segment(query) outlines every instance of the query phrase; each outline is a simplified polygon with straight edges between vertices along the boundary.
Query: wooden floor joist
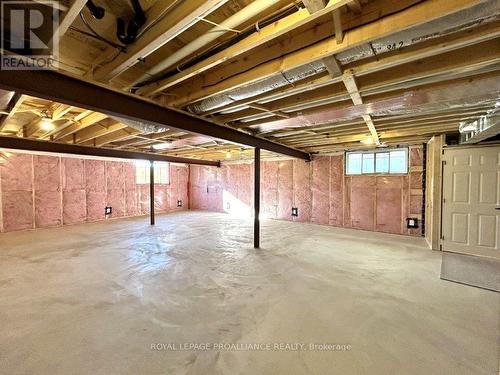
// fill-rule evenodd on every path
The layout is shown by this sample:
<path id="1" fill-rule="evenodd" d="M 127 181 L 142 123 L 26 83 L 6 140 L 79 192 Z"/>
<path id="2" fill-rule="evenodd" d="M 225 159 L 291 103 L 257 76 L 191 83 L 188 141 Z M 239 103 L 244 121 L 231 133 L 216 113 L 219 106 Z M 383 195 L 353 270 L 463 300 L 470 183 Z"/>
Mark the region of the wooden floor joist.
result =
<path id="1" fill-rule="evenodd" d="M 247 71 L 232 76 L 220 82 L 203 87 L 204 82 L 216 82 L 215 78 L 207 75 L 197 80 L 195 85 L 183 86 L 169 93 L 176 98 L 168 103 L 177 106 L 187 104 L 249 84 L 268 77 L 280 71 L 286 71 L 321 59 L 385 36 L 416 26 L 481 3 L 481 0 L 430 0 L 418 4 L 406 10 L 389 16 L 377 21 L 347 32 L 342 43 L 333 43 L 330 38 L 286 55 L 278 59 L 267 62 Z"/>
<path id="2" fill-rule="evenodd" d="M 459 122 L 473 121 L 493 108 L 498 98 L 488 82 L 482 89 L 484 94 L 479 103 L 476 82 L 497 80 L 500 73 L 500 22 L 495 0 L 302 0 L 275 0 L 266 11 L 248 19 L 245 13 L 254 0 L 149 0 L 139 2 L 147 18 L 133 41 L 119 47 L 113 19 L 128 17 L 129 11 L 111 2 L 106 3 L 104 19 L 93 18 L 88 2 L 69 0 L 66 7 L 60 6 L 60 52 L 58 69 L 77 75 L 69 77 L 52 72 L 0 71 L 0 86 L 9 90 L 0 92 L 0 135 L 14 135 L 63 143 L 126 150 L 149 151 L 161 146 L 161 153 L 214 160 L 252 158 L 253 147 L 261 147 L 263 158 L 280 154 L 309 160 L 309 152 L 324 153 L 345 148 L 375 147 L 380 143 L 427 141 L 430 136 L 458 131 Z M 183 48 L 230 20 L 246 19 L 210 43 L 187 49 Z M 454 98 L 450 107 L 421 103 L 421 92 L 437 91 Z M 453 91 L 453 86 L 467 82 L 471 98 Z M 384 45 L 385 38 L 403 41 L 392 49 Z M 187 51 L 181 60 L 166 66 L 180 51 Z M 104 82 L 116 89 L 94 84 L 92 80 Z M 382 111 L 379 103 L 386 103 L 389 109 Z M 433 34 L 423 35 L 421 26 L 426 25 L 425 30 Z M 365 51 L 353 57 L 357 49 Z M 80 12 L 88 22 L 81 22 Z M 9 101 L 15 90 L 15 100 Z"/>

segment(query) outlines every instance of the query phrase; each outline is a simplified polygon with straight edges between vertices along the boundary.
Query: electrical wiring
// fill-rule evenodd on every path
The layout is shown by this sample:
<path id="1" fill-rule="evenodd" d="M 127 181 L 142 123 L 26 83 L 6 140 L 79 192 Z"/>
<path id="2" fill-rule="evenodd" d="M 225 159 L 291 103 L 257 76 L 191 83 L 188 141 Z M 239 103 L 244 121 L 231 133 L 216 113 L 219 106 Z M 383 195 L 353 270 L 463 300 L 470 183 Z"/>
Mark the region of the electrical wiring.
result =
<path id="1" fill-rule="evenodd" d="M 79 14 L 81 19 L 88 29 L 90 30 L 90 34 L 95 38 L 109 45 L 114 48 L 118 49 L 122 52 L 125 53 L 126 51 L 126 47 L 122 45 L 113 42 L 103 37 L 94 30 L 85 17 L 83 13 L 83 11 L 82 10 Z M 89 33 L 87 33 L 78 29 L 77 30 L 79 31 L 88 35 Z"/>

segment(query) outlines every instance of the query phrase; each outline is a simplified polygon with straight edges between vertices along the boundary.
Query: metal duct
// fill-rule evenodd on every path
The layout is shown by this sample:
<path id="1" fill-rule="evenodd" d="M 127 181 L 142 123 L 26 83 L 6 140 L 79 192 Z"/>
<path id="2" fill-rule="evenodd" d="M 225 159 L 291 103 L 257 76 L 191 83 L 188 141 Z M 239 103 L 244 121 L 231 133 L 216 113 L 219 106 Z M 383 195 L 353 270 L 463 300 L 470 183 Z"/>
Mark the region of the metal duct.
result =
<path id="1" fill-rule="evenodd" d="M 337 54 L 336 57 L 343 65 L 366 58 L 392 51 L 418 43 L 464 30 L 499 19 L 500 0 L 488 0 L 488 1 L 470 8 L 443 17 L 422 25 L 414 27 L 386 37 L 375 40 L 369 44 L 362 45 Z"/>
<path id="2" fill-rule="evenodd" d="M 141 131 L 142 134 L 151 134 L 164 132 L 169 130 L 169 128 L 158 124 L 147 122 L 132 120 L 121 117 L 114 116 L 113 119 L 134 129 Z"/>
<path id="3" fill-rule="evenodd" d="M 325 71 L 327 67 L 320 61 L 310 63 L 285 72 L 280 72 L 270 77 L 252 84 L 234 89 L 229 92 L 213 96 L 202 101 L 192 104 L 187 107 L 188 111 L 198 114 L 230 104 L 236 101 L 242 100 L 265 93 L 284 86 L 291 85 L 296 82 L 315 75 Z"/>
<path id="4" fill-rule="evenodd" d="M 500 0 L 489 0 L 471 8 L 461 11 L 452 14 L 419 26 L 414 27 L 374 41 L 370 43 L 352 48 L 335 55 L 342 65 L 422 42 L 453 33 L 465 30 L 500 19 Z M 197 114 L 210 111 L 230 104 L 236 101 L 250 98 L 296 82 L 323 72 L 327 69 L 320 60 L 288 71 L 245 86 L 234 89 L 222 94 L 216 95 L 187 106 L 188 111 Z"/>

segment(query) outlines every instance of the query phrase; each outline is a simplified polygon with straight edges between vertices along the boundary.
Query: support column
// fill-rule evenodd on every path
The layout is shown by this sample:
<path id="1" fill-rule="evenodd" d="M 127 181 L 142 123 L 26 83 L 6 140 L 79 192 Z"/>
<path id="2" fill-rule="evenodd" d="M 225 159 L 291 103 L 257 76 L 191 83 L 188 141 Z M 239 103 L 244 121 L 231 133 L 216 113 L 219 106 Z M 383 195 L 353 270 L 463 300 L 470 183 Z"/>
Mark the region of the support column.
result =
<path id="1" fill-rule="evenodd" d="M 260 222 L 259 218 L 260 212 L 260 148 L 255 148 L 254 151 L 254 248 L 260 248 Z"/>
<path id="2" fill-rule="evenodd" d="M 155 225 L 155 205 L 154 186 L 154 162 L 152 159 L 150 162 L 150 215 L 151 225 Z"/>

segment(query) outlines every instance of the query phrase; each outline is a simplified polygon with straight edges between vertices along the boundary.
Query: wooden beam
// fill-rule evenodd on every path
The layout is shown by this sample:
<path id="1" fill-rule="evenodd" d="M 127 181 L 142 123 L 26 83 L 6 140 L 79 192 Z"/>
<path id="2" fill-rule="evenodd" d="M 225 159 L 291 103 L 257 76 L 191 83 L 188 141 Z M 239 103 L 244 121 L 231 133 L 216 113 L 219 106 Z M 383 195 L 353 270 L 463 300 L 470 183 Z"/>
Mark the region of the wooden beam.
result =
<path id="1" fill-rule="evenodd" d="M 495 40 L 485 40 L 487 41 L 458 50 L 453 50 L 443 54 L 436 53 L 424 60 L 418 60 L 399 66 L 394 65 L 394 56 L 390 56 L 386 59 L 382 57 L 377 65 L 370 61 L 351 68 L 351 72 L 356 75 L 360 84 L 359 91 L 368 96 L 380 95 L 386 92 L 401 90 L 434 82 L 453 79 L 454 76 L 460 76 L 473 75 L 489 66 L 494 70 L 500 60 L 500 47 Z M 313 111 L 316 103 L 321 104 L 322 107 L 346 100 L 346 96 L 339 83 L 332 84 L 340 80 L 340 78 L 329 80 L 333 83 L 329 85 L 322 84 L 317 86 L 323 86 L 313 91 L 308 90 L 289 97 L 273 101 L 267 99 L 266 107 L 271 111 L 284 111 L 293 115 L 292 109 L 299 108 L 301 112 Z M 247 109 L 215 117 L 217 121 L 229 123 L 258 113 Z M 406 63 L 408 55 L 401 59 Z M 381 70 L 385 65 L 387 69 Z M 413 54 L 415 58 L 419 54 Z M 443 47 L 445 53 L 447 48 Z"/>
<path id="2" fill-rule="evenodd" d="M 340 9 L 336 9 L 334 10 L 333 11 L 333 19 L 335 34 L 335 39 L 337 44 L 341 44 L 343 40 L 344 36 L 343 30 L 342 26 L 341 11 Z"/>
<path id="3" fill-rule="evenodd" d="M 76 133 L 75 139 L 75 143 L 83 143 L 92 139 L 104 136 L 125 128 L 127 127 L 127 125 L 120 123 L 116 121 L 111 121 L 111 124 L 103 125 L 98 124 L 94 125 Z"/>
<path id="4" fill-rule="evenodd" d="M 8 113 L 7 115 L 3 115 L 0 121 L 0 132 L 2 131 L 11 117 L 15 115 L 15 114 L 26 98 L 26 96 L 21 94 L 15 93 L 13 97 L 12 97 L 6 110 Z"/>
<path id="5" fill-rule="evenodd" d="M 57 104 L 55 108 L 56 109 L 53 109 L 51 117 L 54 121 L 61 119 L 63 117 L 73 109 L 73 107 L 71 106 L 66 105 L 62 104 Z"/>
<path id="6" fill-rule="evenodd" d="M 215 166 L 219 166 L 219 163 L 205 160 L 189 159 L 151 153 L 140 152 L 119 150 L 103 148 L 88 147 L 79 145 L 73 145 L 36 140 L 21 138 L 0 136 L 0 148 L 15 150 L 20 150 L 44 152 L 78 155 L 117 158 L 143 160 L 150 160 L 194 164 Z"/>
<path id="7" fill-rule="evenodd" d="M 93 112 L 91 111 L 85 110 L 87 111 L 83 111 L 77 115 L 71 120 L 69 120 L 64 123 L 60 125 L 56 126 L 56 128 L 48 132 L 39 138 L 43 140 L 48 139 L 55 134 L 62 131 L 63 130 L 72 125 L 76 122 L 78 122 L 85 117 L 91 114 Z"/>
<path id="8" fill-rule="evenodd" d="M 123 129 L 119 129 L 105 135 L 97 137 L 82 143 L 84 145 L 92 146 L 96 147 L 100 147 L 113 142 L 122 140 L 127 139 L 136 135 L 140 134 L 140 131 L 134 129 L 127 128 Z"/>
<path id="9" fill-rule="evenodd" d="M 80 120 L 62 130 L 56 134 L 53 138 L 54 140 L 58 140 L 73 134 L 95 124 L 96 123 L 107 118 L 107 115 L 97 112 L 93 112 L 88 115 Z"/>
<path id="10" fill-rule="evenodd" d="M 437 44 L 435 41 L 423 42 L 411 47 L 378 56 L 376 60 L 369 60 L 366 62 L 356 62 L 347 66 L 353 70 L 358 77 L 421 59 L 430 57 L 465 47 L 485 41 L 494 39 L 500 36 L 500 28 L 498 23 L 493 23 L 476 28 L 472 34 L 469 30 L 454 34 L 439 39 Z M 332 78 L 325 76 L 311 80 L 307 80 L 302 83 L 296 83 L 293 88 L 287 87 L 276 90 L 247 99 L 238 101 L 226 106 L 215 109 L 204 114 L 213 114 L 223 110 L 230 110 L 238 106 L 247 105 L 259 100 L 270 102 L 276 96 L 283 98 L 289 97 L 298 93 L 303 93 L 318 89 L 330 83 L 341 82 L 340 75 L 336 76 L 329 70 Z"/>
<path id="11" fill-rule="evenodd" d="M 183 1 L 172 10 L 169 15 L 153 26 L 135 43 L 129 46 L 126 53 L 120 55 L 112 62 L 97 69 L 94 74 L 94 79 L 101 81 L 106 81 L 122 73 L 126 70 L 133 66 L 198 22 L 200 18 L 203 18 L 225 4 L 229 0 L 190 0 L 188 1 Z M 156 18 L 163 11 L 154 7 L 147 13 Z"/>
<path id="12" fill-rule="evenodd" d="M 85 108 L 112 116 L 124 117 L 132 120 L 149 122 L 155 124 L 228 141 L 252 147 L 259 147 L 277 153 L 306 160 L 310 160 L 309 154 L 227 127 L 169 108 L 147 100 L 73 77 L 49 70 L 17 71 L 15 75 L 8 71 L 0 70 L 0 88 L 6 89 L 66 104 Z"/>
<path id="13" fill-rule="evenodd" d="M 169 92 L 176 97 L 168 103 L 177 106 L 203 99 L 269 77 L 279 72 L 286 71 L 305 64 L 310 63 L 371 41 L 378 38 L 393 34 L 406 29 L 423 24 L 481 3 L 481 0 L 429 0 L 417 4 L 408 9 L 391 15 L 347 32 L 342 43 L 332 43 L 332 39 L 326 39 L 310 46 L 265 63 L 247 71 L 232 76 L 218 83 L 213 77 L 197 80 L 197 85 L 182 86 Z M 213 82 L 209 85 L 204 87 L 204 82 Z"/>
<path id="14" fill-rule="evenodd" d="M 72 0 L 71 4 L 66 12 L 65 12 L 57 30 L 58 37 L 61 38 L 66 32 L 82 10 L 87 2 L 87 0 Z"/>
<path id="15" fill-rule="evenodd" d="M 350 0 L 331 0 L 326 8 L 312 14 L 306 9 L 302 9 L 266 27 L 237 43 L 191 67 L 190 67 L 175 75 L 150 84 L 138 90 L 138 94 L 146 96 L 151 96 L 158 92 L 177 85 L 195 76 L 215 68 L 220 65 L 264 46 L 269 45 L 296 29 L 302 28 L 309 24 L 313 23 L 336 8 L 346 4 Z"/>
<path id="16" fill-rule="evenodd" d="M 481 101 L 496 97 L 498 90 L 497 76 L 494 74 L 491 76 L 468 78 L 449 83 L 445 83 L 438 85 L 416 89 L 410 92 L 406 91 L 401 91 L 394 95 L 388 95 L 383 99 L 371 101 L 367 103 L 351 106 L 352 105 L 338 107 L 328 110 L 316 111 L 286 119 L 266 123 L 262 123 L 256 126 L 263 131 L 270 131 L 287 128 L 299 128 L 305 125 L 324 124 L 332 121 L 332 119 L 344 119 L 355 118 L 359 116 L 376 114 L 380 111 L 401 110 L 408 108 L 427 105 L 440 102 L 455 103 L 463 102 L 466 99 L 476 98 L 474 100 Z"/>

